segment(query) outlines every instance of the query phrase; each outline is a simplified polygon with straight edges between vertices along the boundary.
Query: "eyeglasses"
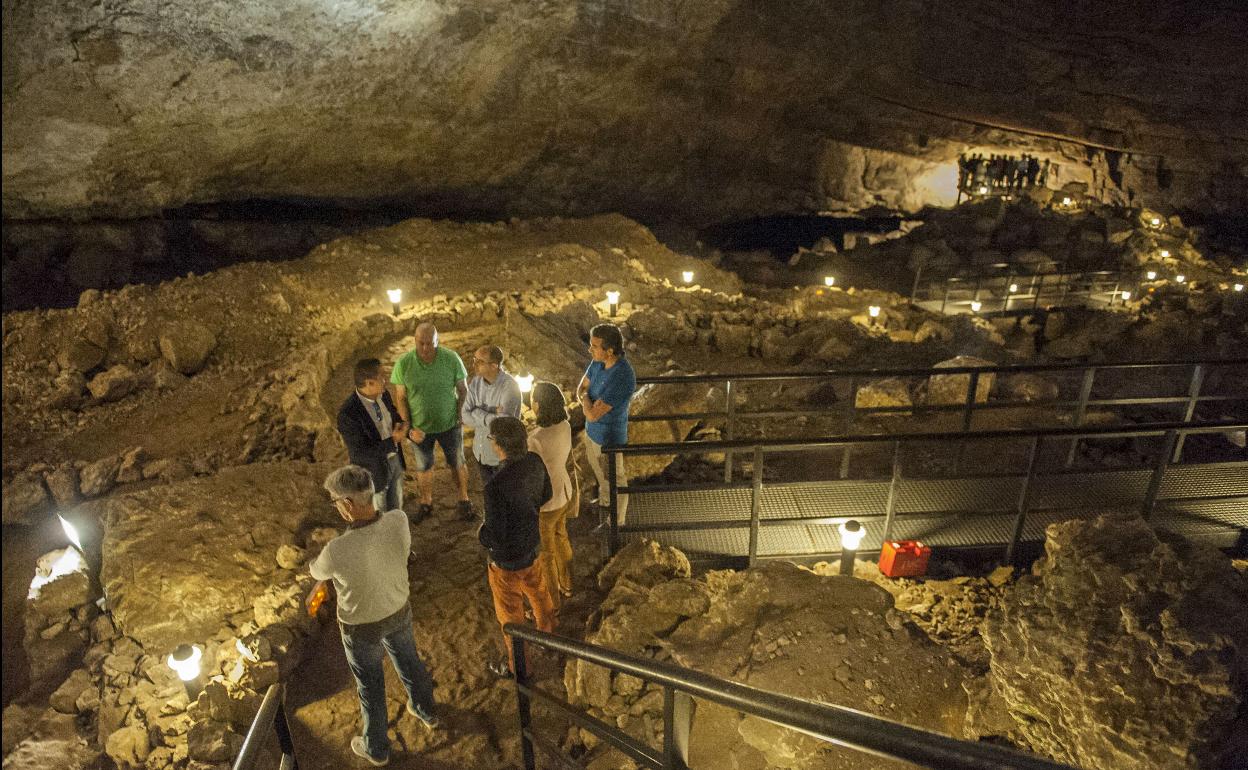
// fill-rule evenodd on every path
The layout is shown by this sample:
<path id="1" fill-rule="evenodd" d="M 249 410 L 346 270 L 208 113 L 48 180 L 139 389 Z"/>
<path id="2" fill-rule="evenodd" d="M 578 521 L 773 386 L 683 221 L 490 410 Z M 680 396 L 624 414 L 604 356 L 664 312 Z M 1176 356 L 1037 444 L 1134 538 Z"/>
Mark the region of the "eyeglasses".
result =
<path id="1" fill-rule="evenodd" d="M 478 365 L 487 365 L 495 363 L 488 359 L 482 359 L 473 357 L 474 363 Z"/>

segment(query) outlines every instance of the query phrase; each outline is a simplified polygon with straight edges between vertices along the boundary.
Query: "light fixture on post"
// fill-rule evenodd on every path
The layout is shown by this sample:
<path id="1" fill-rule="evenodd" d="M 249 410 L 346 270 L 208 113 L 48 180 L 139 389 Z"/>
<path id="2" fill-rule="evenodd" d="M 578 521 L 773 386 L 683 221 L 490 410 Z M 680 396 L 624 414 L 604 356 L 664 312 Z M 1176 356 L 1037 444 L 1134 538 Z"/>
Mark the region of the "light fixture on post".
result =
<path id="1" fill-rule="evenodd" d="M 402 290 L 397 288 L 387 290 L 387 296 L 392 305 L 392 310 L 394 315 L 397 316 L 400 314 L 401 308 Z"/>
<path id="2" fill-rule="evenodd" d="M 1240 283 L 1237 283 L 1232 286 L 1234 292 L 1244 292 L 1244 284 Z"/>
<path id="3" fill-rule="evenodd" d="M 1161 223 L 1160 217 L 1154 216 L 1150 218 L 1149 223 L 1152 227 L 1160 227 Z"/>
<path id="4" fill-rule="evenodd" d="M 827 275 L 823 278 L 825 287 L 833 287 L 835 283 L 835 277 L 831 275 Z"/>
<path id="5" fill-rule="evenodd" d="M 984 186 L 981 185 L 978 189 L 978 193 L 981 195 L 986 195 L 988 192 L 988 187 Z"/>
<path id="6" fill-rule="evenodd" d="M 616 317 L 618 310 L 620 298 L 620 291 L 616 290 L 608 290 L 606 293 L 606 298 L 610 317 Z"/>
<path id="7" fill-rule="evenodd" d="M 1073 205 L 1073 199 L 1068 196 L 1064 196 L 1061 201 L 1063 206 L 1069 206 Z"/>
<path id="8" fill-rule="evenodd" d="M 839 575 L 852 576 L 857 551 L 866 532 L 864 528 L 855 520 L 850 519 L 840 524 L 838 528 L 841 540 L 841 553 Z"/>
<path id="9" fill-rule="evenodd" d="M 1181 284 L 1185 282 L 1186 278 L 1184 274 L 1179 274 L 1175 276 L 1175 282 Z"/>
<path id="10" fill-rule="evenodd" d="M 686 270 L 682 272 L 682 278 L 683 282 L 687 285 L 692 283 L 694 279 L 694 271 Z"/>
<path id="11" fill-rule="evenodd" d="M 1121 291 L 1121 298 L 1124 303 L 1130 300 L 1132 295 L 1131 291 Z"/>
<path id="12" fill-rule="evenodd" d="M 201 669 L 202 649 L 197 645 L 181 644 L 168 656 L 167 663 L 183 683 L 189 699 L 193 700 L 198 697 L 202 684 L 199 680 Z"/>
<path id="13" fill-rule="evenodd" d="M 1018 284 L 1013 283 L 1008 286 L 1008 293 L 1013 294 L 1017 293 L 1019 289 Z"/>
<path id="14" fill-rule="evenodd" d="M 1171 252 L 1165 249 L 1161 249 L 1159 253 L 1161 258 L 1168 258 L 1171 256 Z"/>
<path id="15" fill-rule="evenodd" d="M 1146 272 L 1146 280 L 1153 281 L 1157 279 L 1157 272 L 1154 270 L 1150 270 Z"/>
<path id="16" fill-rule="evenodd" d="M 972 313 L 978 313 L 982 308 L 982 302 L 976 300 L 970 301 L 970 308 Z"/>
<path id="17" fill-rule="evenodd" d="M 872 305 L 868 307 L 868 313 L 869 317 L 874 319 L 879 317 L 881 313 L 881 306 Z"/>
<path id="18" fill-rule="evenodd" d="M 526 406 L 531 406 L 531 394 L 533 389 L 534 377 L 531 373 L 515 377 L 522 396 L 522 403 Z"/>

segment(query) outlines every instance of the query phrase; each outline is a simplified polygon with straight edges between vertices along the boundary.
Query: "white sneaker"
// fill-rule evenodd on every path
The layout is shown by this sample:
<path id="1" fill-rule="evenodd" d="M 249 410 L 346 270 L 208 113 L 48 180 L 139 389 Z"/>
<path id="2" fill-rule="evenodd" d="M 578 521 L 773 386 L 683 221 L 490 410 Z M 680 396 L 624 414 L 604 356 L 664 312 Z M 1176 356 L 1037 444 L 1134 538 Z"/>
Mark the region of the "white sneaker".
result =
<path id="1" fill-rule="evenodd" d="M 387 765 L 389 761 L 389 757 L 384 758 L 379 760 L 371 756 L 366 750 L 364 738 L 361 736 L 354 736 L 351 741 L 350 745 L 353 753 L 369 762 L 371 765 L 379 767 Z"/>

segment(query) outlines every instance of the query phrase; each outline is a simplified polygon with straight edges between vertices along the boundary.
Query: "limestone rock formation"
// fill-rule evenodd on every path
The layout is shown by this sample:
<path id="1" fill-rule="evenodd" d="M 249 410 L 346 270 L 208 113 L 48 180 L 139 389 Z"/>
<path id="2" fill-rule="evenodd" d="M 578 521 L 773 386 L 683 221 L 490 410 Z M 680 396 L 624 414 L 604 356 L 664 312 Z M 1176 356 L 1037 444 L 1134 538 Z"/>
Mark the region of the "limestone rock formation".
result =
<path id="1" fill-rule="evenodd" d="M 152 650 L 169 650 L 186 640 L 204 638 L 218 630 L 228 615 L 252 608 L 274 582 L 274 553 L 281 544 L 295 542 L 295 534 L 310 520 L 326 520 L 329 516 L 320 487 L 326 467 L 302 464 L 267 464 L 229 468 L 212 477 L 192 479 L 90 504 L 83 507 L 100 515 L 104 523 L 102 580 L 114 618 L 121 631 Z"/>
<path id="2" fill-rule="evenodd" d="M 969 393 L 971 374 L 955 374 L 933 375 L 927 379 L 926 403 L 936 405 L 957 405 L 966 403 Z M 935 363 L 934 368 L 978 368 L 995 366 L 994 362 L 972 356 L 957 356 L 951 359 Z M 986 403 L 995 383 L 996 375 L 992 373 L 984 373 L 978 375 L 974 399 L 975 403 Z"/>
<path id="3" fill-rule="evenodd" d="M 1248 758 L 1244 706 L 1248 691 L 1248 578 L 1218 552 L 1154 530 L 1141 520 L 1104 517 L 1091 521 L 1074 520 L 1048 527 L 1045 556 L 986 619 L 983 634 L 991 656 L 991 684 L 1012 717 L 1011 738 L 1035 751 L 1081 767 L 1175 769 L 1243 767 Z"/>
<path id="4" fill-rule="evenodd" d="M 193 321 L 183 321 L 166 327 L 160 334 L 159 345 L 162 356 L 175 371 L 185 375 L 191 375 L 199 371 L 204 365 L 208 356 L 217 345 L 217 339 L 213 332 L 201 324 Z"/>
<path id="5" fill-rule="evenodd" d="M 833 704 L 847 705 L 928 729 L 959 735 L 966 704 L 960 685 L 963 673 L 952 659 L 894 609 L 888 593 L 869 582 L 836 576 L 823 577 L 788 563 L 772 562 L 744 572 L 721 571 L 691 580 L 681 568 L 678 550 L 636 541 L 619 553 L 598 578 L 600 586 L 611 590 L 600 609 L 602 620 L 586 639 L 627 653 L 651 656 L 766 689 Z M 861 768 L 865 757 L 708 703 L 698 703 L 691 738 L 691 761 L 696 767 Z M 571 698 L 601 718 L 608 718 L 631 735 L 659 737 L 662 732 L 662 690 L 627 675 L 615 675 L 593 666 L 570 664 L 564 680 Z M 605 748 L 596 759 L 604 766 L 625 766 Z M 873 767 L 899 766 L 870 759 Z"/>
<path id="6" fill-rule="evenodd" d="M 60 1 L 11 4 L 4 9 L 4 215 L 10 217 L 148 213 L 190 202 L 254 198 L 399 199 L 441 207 L 509 208 L 523 212 L 680 211 L 690 218 L 720 218 L 746 212 L 914 205 L 938 196 L 952 198 L 953 158 L 966 146 L 1034 149 L 1059 162 L 1058 184 L 1077 179 L 1094 191 L 1115 188 L 1157 201 L 1244 206 L 1245 14 L 1239 6 L 1188 1 L 1155 7 L 1091 4 L 1055 14 L 1037 0 L 935 6 L 915 0 L 879 5 L 780 2 L 604 3 L 494 0 L 382 6 L 312 6 L 287 14 L 268 2 L 214 7 L 187 0 L 100 5 Z M 102 243 L 73 255 L 82 273 L 127 269 L 136 250 L 123 243 Z"/>

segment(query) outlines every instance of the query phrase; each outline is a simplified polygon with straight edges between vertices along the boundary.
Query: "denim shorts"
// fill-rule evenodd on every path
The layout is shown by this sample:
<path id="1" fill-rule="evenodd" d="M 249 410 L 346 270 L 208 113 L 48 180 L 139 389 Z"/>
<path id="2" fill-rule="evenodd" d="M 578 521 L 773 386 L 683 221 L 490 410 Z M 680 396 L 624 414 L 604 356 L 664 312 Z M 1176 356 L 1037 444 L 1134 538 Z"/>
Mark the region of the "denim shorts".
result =
<path id="1" fill-rule="evenodd" d="M 432 469 L 434 462 L 434 448 L 435 442 L 441 446 L 448 467 L 453 468 L 459 467 L 464 463 L 463 450 L 463 433 L 462 424 L 440 433 L 426 433 L 424 439 L 419 442 L 412 442 L 414 453 L 416 472 L 423 472 Z"/>

